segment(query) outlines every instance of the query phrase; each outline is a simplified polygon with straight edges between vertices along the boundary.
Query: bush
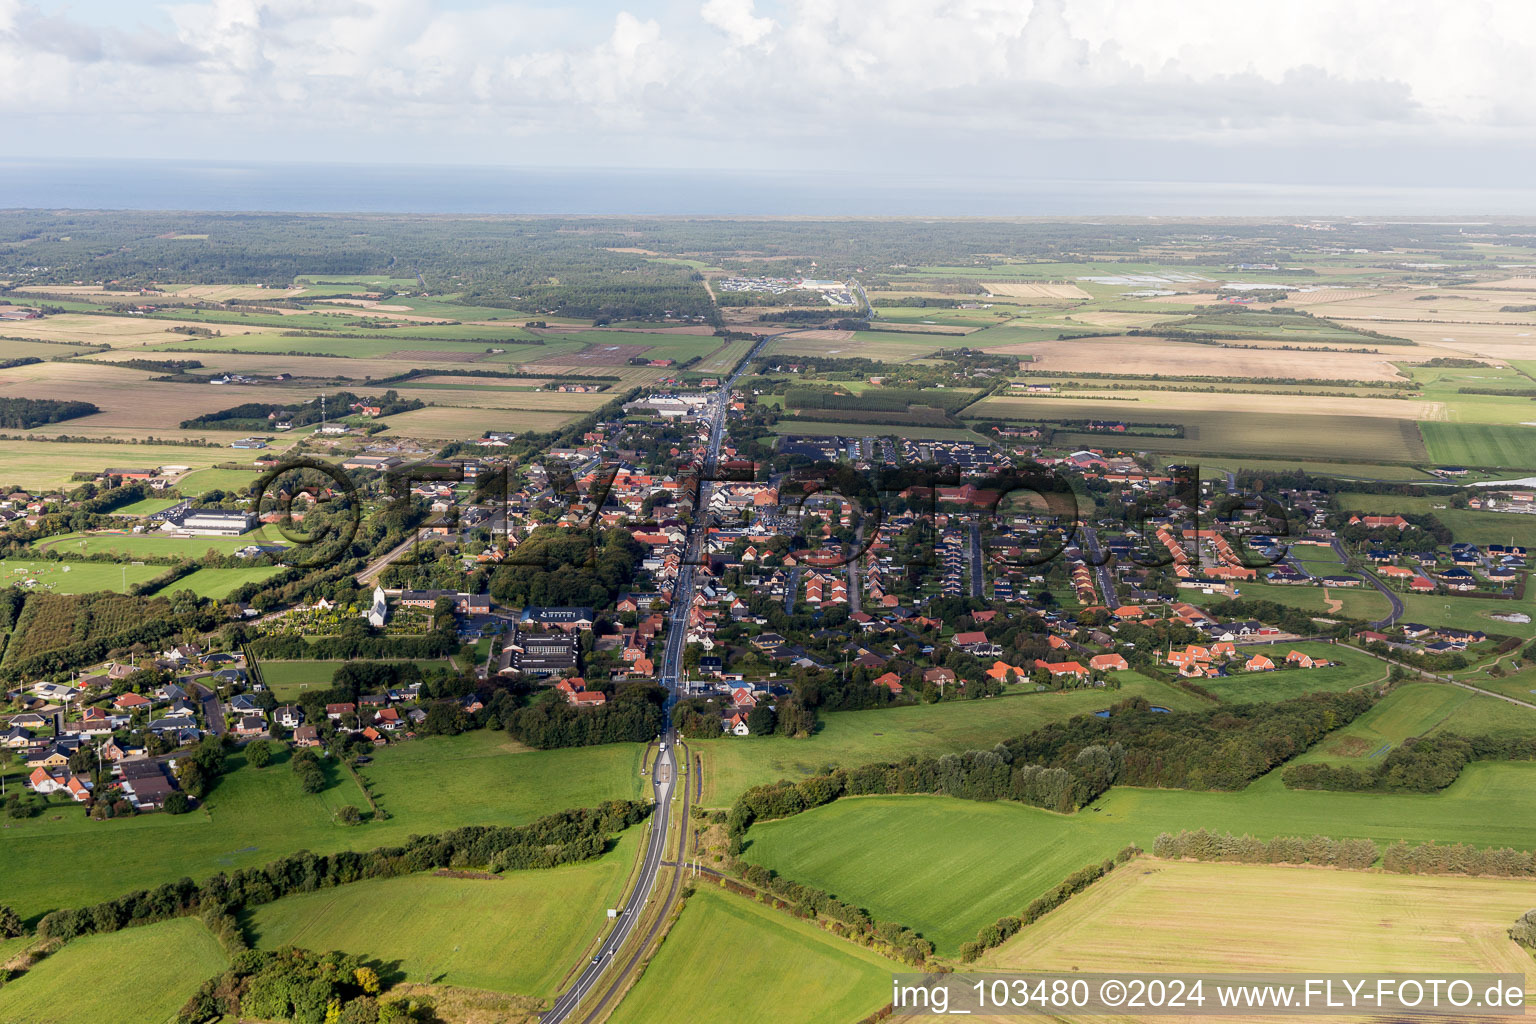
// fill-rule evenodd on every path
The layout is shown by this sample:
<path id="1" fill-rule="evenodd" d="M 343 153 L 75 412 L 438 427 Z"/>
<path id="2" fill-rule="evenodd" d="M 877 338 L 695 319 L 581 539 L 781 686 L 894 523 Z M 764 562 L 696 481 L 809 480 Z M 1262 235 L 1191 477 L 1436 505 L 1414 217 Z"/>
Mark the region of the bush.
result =
<path id="1" fill-rule="evenodd" d="M 185 792 L 173 792 L 167 796 L 163 804 L 163 809 L 167 814 L 176 815 L 187 813 L 191 808 L 191 800 Z"/>
<path id="2" fill-rule="evenodd" d="M 256 740 L 249 743 L 245 749 L 247 763 L 251 766 L 259 769 L 268 766 L 271 762 L 273 754 L 270 744 L 264 740 Z"/>
<path id="3" fill-rule="evenodd" d="M 362 824 L 362 816 L 360 810 L 356 806 L 350 805 L 346 805 L 338 809 L 336 815 L 338 822 L 344 825 L 351 826 Z"/>

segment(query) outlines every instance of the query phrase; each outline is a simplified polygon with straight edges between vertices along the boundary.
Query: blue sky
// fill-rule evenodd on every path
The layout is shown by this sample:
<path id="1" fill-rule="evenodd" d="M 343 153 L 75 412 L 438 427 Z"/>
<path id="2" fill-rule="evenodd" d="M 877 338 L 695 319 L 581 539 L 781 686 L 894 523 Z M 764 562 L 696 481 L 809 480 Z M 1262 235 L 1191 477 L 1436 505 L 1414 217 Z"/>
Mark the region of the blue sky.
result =
<path id="1" fill-rule="evenodd" d="M 172 4 L 96 0 L 0 0 L 0 123 L 21 156 L 246 160 L 343 160 L 381 153 L 419 163 L 730 168 L 1035 176 L 1427 184 L 1524 184 L 1536 133 L 1536 60 L 1536 5 L 1517 0 L 1356 0 L 1348 4 L 1310 0 L 1180 0 L 826 0 L 594 0 L 573 4 L 463 0 L 181 0 Z"/>

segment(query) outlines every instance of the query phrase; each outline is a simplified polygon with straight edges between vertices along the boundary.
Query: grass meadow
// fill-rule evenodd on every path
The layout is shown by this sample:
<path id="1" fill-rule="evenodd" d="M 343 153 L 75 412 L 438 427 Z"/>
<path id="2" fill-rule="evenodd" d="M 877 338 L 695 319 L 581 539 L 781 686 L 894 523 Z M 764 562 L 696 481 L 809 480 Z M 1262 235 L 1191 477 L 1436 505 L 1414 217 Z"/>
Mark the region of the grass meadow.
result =
<path id="1" fill-rule="evenodd" d="M 89 935 L 72 941 L 0 989 L 0 1019 L 10 1024 L 159 1024 L 173 1020 L 184 1002 L 204 980 L 223 970 L 229 963 L 214 938 L 197 918 L 182 918 L 102 935 Z"/>
<path id="2" fill-rule="evenodd" d="M 918 930 L 949 954 L 999 916 L 1014 913 L 1075 869 L 1105 858 L 1132 842 L 1147 850 L 1160 832 L 1203 828 L 1258 836 L 1323 834 L 1337 838 L 1369 838 L 1380 844 L 1434 840 L 1529 849 L 1536 845 L 1536 835 L 1526 824 L 1536 812 L 1536 765 L 1521 763 L 1475 763 L 1448 789 L 1434 794 L 1304 792 L 1286 790 L 1273 772 L 1238 793 L 1115 788 L 1076 815 L 1061 815 L 1017 804 L 969 802 L 942 797 L 911 796 L 847 798 L 792 818 L 755 825 L 743 856 Z"/>
<path id="3" fill-rule="evenodd" d="M 607 924 L 605 909 L 619 906 L 646 828 L 643 824 L 628 831 L 601 859 L 544 870 L 511 871 L 494 878 L 454 878 L 425 873 L 387 879 L 375 879 L 282 899 L 252 911 L 245 922 L 258 949 L 291 945 L 318 950 L 339 950 L 396 963 L 405 980 L 521 994 L 551 1000 L 566 971 Z M 410 908 L 411 928 L 400 928 L 402 908 Z"/>
<path id="4" fill-rule="evenodd" d="M 860 1019 L 889 1000 L 890 974 L 901 967 L 855 944 L 834 937 L 812 924 L 707 885 L 700 885 L 637 983 L 609 1019 L 615 1024 L 657 1024 L 674 1021 L 708 1021 L 717 1024 L 813 1024 Z"/>
<path id="5" fill-rule="evenodd" d="M 78 806 L 50 805 L 43 815 L 23 821 L 7 820 L 0 846 L 0 877 L 5 878 L 5 901 L 28 919 L 56 907 L 80 905 L 185 876 L 200 879 L 224 870 L 260 865 L 300 850 L 367 849 L 468 824 L 519 824 L 568 807 L 591 806 L 605 799 L 641 797 L 640 746 L 627 744 L 533 752 L 510 741 L 504 733 L 479 731 L 456 737 L 427 738 L 382 749 L 363 770 L 390 819 L 353 827 L 340 826 L 333 817 L 336 808 L 350 804 L 367 810 L 365 797 L 348 775 L 332 768 L 327 789 L 313 795 L 303 794 L 284 754 L 266 769 L 249 768 L 238 751 L 228 758 L 229 771 L 197 811 L 181 816 L 153 814 L 93 823 Z"/>

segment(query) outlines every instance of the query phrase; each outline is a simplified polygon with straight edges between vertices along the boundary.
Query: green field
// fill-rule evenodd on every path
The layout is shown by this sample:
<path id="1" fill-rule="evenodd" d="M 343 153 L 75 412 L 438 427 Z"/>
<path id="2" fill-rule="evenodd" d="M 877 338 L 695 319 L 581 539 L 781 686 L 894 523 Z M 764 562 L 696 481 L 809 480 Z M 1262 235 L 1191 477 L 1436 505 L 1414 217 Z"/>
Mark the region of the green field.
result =
<path id="1" fill-rule="evenodd" d="M 233 591 L 248 583 L 261 581 L 280 571 L 280 567 L 274 566 L 243 568 L 201 568 L 183 577 L 164 589 L 165 594 L 189 589 L 201 597 L 222 600 Z"/>
<path id="2" fill-rule="evenodd" d="M 1238 584 L 1239 596 L 1244 599 L 1273 601 L 1322 617 L 1337 614 L 1370 621 L 1385 617 L 1391 610 L 1388 600 L 1372 587 L 1365 585 L 1351 589 L 1329 588 L 1325 599 L 1323 587 L 1311 585 L 1273 584 L 1251 581 L 1244 581 Z M 1219 609 L 1231 599 L 1224 594 L 1205 594 L 1198 590 L 1180 590 L 1180 598 L 1209 609 L 1217 616 L 1224 615 Z M 1343 602 L 1337 613 L 1333 611 L 1327 599 Z"/>
<path id="3" fill-rule="evenodd" d="M 254 544 L 282 544 L 274 529 L 271 540 L 264 540 L 261 531 L 252 531 L 239 537 L 197 536 L 179 537 L 156 530 L 137 534 L 114 531 L 101 531 L 89 533 L 69 533 L 52 536 L 37 541 L 31 546 L 37 550 L 57 550 L 63 553 L 87 555 L 106 553 L 128 557 L 160 557 L 197 558 L 211 551 L 226 554 Z"/>
<path id="4" fill-rule="evenodd" d="M 1336 645 L 1317 642 L 1305 642 L 1261 647 L 1240 647 L 1239 656 L 1245 659 L 1253 653 L 1263 653 L 1279 664 L 1292 649 L 1316 657 L 1327 658 L 1331 664 L 1324 668 L 1304 669 L 1297 668 L 1250 673 L 1235 669 L 1230 677 L 1205 680 L 1199 684 L 1227 701 L 1235 703 L 1285 700 L 1308 692 L 1345 690 L 1387 678 L 1388 666 L 1368 655 Z"/>
<path id="5" fill-rule="evenodd" d="M 135 516 L 146 516 L 163 511 L 179 503 L 178 499 L 170 498 L 146 498 L 112 510 L 112 515 Z"/>
<path id="6" fill-rule="evenodd" d="M 1105 446 L 1179 454 L 1247 455 L 1337 461 L 1357 458 L 1363 450 L 1386 462 L 1422 464 L 1427 455 L 1415 421 L 1389 416 L 1339 415 L 1330 414 L 1300 415 L 1258 411 L 1190 410 L 1167 407 L 1139 408 L 1136 402 L 1010 397 L 985 398 L 964 411 L 967 418 L 1039 423 L 1053 421 L 1093 419 L 1116 420 L 1131 424 L 1181 424 L 1183 437 L 1108 435 L 1058 429 L 1052 440 L 1057 446 Z"/>
<path id="7" fill-rule="evenodd" d="M 257 470 L 237 470 L 208 468 L 187 474 L 178 481 L 176 486 L 184 496 L 199 497 L 214 490 L 245 494 L 247 490 L 261 475 Z"/>
<path id="8" fill-rule="evenodd" d="M 229 965 L 215 939 L 197 919 L 182 918 L 102 935 L 89 935 L 73 941 L 0 989 L 0 1020 L 13 1024 L 159 1024 L 173 1020 L 182 1005 L 201 983 Z"/>
<path id="9" fill-rule="evenodd" d="M 1504 424 L 1449 422 L 1424 422 L 1420 426 L 1430 461 L 1435 464 L 1527 469 L 1536 468 L 1536 428 Z"/>
<path id="10" fill-rule="evenodd" d="M 103 590 L 125 593 L 127 587 L 146 582 L 167 570 L 163 565 L 134 565 L 104 562 L 53 561 L 42 559 L 0 559 L 0 586 L 17 585 L 32 590 L 64 594 L 77 594 Z M 30 588 L 23 585 L 30 579 L 37 583 Z"/>
<path id="11" fill-rule="evenodd" d="M 693 744 L 692 750 L 702 758 L 704 773 L 704 805 L 728 805 L 745 787 L 815 773 L 829 763 L 850 766 L 881 760 L 897 760 L 910 755 L 932 755 L 969 749 L 986 749 L 1048 723 L 1099 710 L 1133 696 L 1143 696 L 1151 703 L 1183 710 L 1209 707 L 1209 703 L 1180 689 L 1130 672 L 1117 673 L 1123 685 L 1119 690 L 1092 689 L 1006 695 L 1002 697 L 865 711 L 838 712 L 823 714 L 820 727 L 811 738 L 798 740 L 779 736 L 749 738 L 727 737 Z"/>
<path id="12" fill-rule="evenodd" d="M 565 974 L 608 923 L 604 910 L 619 906 L 647 828 L 643 824 L 627 832 L 612 849 L 598 860 L 548 869 L 507 872 L 494 879 L 440 877 L 430 873 L 374 880 L 288 897 L 255 909 L 247 923 L 258 949 L 292 945 L 315 950 L 338 950 L 397 963 L 406 980 L 514 993 L 550 1000 Z M 410 928 L 402 928 L 402 908 L 409 908 Z"/>
<path id="13" fill-rule="evenodd" d="M 1491 634 L 1503 634 L 1525 638 L 1536 636 L 1536 588 L 1528 588 L 1525 599 L 1519 601 L 1477 597 L 1422 594 L 1400 594 L 1405 610 L 1401 621 L 1422 623 L 1468 629 L 1480 629 Z M 1499 620 L 1491 616 L 1502 613 L 1524 614 L 1534 621 L 1522 623 Z"/>
<path id="14" fill-rule="evenodd" d="M 398 842 L 410 834 L 427 834 L 469 824 L 520 824 L 556 810 L 641 795 L 640 746 L 627 744 L 531 752 L 511 742 L 505 733 L 478 731 L 455 737 L 427 738 L 381 749 L 363 770 L 391 819 L 349 828 L 336 824 L 332 812 L 341 805 L 367 806 L 362 793 L 344 772 L 330 771 L 330 786 L 317 795 L 303 795 L 284 757 L 262 771 L 245 767 L 242 753 L 229 756 L 230 771 L 208 797 L 202 809 L 183 816 L 150 814 L 104 822 L 91 822 L 79 806 L 51 805 L 47 814 L 23 821 L 8 821 L 0 851 L 0 877 L 5 878 L 5 900 L 26 918 L 60 906 L 80 905 L 185 876 L 200 879 L 223 870 L 260 865 L 299 850 L 367 849 Z"/>
<path id="15" fill-rule="evenodd" d="M 703 884 L 688 901 L 682 914 L 642 976 L 609 1019 L 615 1024 L 658 1024 L 675 1021 L 707 1021 L 711 1024 L 816 1024 L 857 1021 L 889 1001 L 890 974 L 900 966 L 850 942 L 833 937 L 815 925 Z"/>
<path id="16" fill-rule="evenodd" d="M 1322 834 L 1338 838 L 1365 837 L 1383 844 L 1397 840 L 1457 842 L 1528 849 L 1536 845 L 1536 835 L 1527 824 L 1536 813 L 1536 765 L 1525 763 L 1474 763 L 1445 791 L 1434 794 L 1305 792 L 1285 790 L 1275 771 L 1238 793 L 1114 788 L 1089 807 L 1070 817 L 1010 803 L 982 803 L 924 796 L 846 798 L 796 817 L 752 826 L 743 856 L 918 930 L 950 954 L 984 925 L 1023 906 L 1077 868 L 1109 856 L 1131 842 L 1148 849 L 1159 832 L 1204 828 L 1258 836 Z"/>
<path id="17" fill-rule="evenodd" d="M 262 679 L 270 688 L 277 699 L 287 701 L 295 700 L 307 689 L 329 687 L 337 670 L 346 664 L 346 660 L 261 660 L 260 667 Z M 448 663 L 440 659 L 373 659 L 378 661 L 393 662 L 412 660 L 423 668 L 446 668 Z"/>
<path id="18" fill-rule="evenodd" d="M 1353 764 L 1364 769 L 1406 739 L 1427 734 L 1448 721 L 1456 710 L 1469 702 L 1487 700 L 1461 688 L 1435 683 L 1413 683 L 1399 686 L 1359 718 L 1333 733 L 1297 760 Z M 1530 712 L 1532 723 L 1536 725 L 1536 712 Z M 1511 707 L 1509 713 L 1516 713 L 1519 709 Z"/>
<path id="19" fill-rule="evenodd" d="M 785 418 L 778 421 L 772 428 L 776 433 L 816 436 L 895 437 L 915 439 L 955 440 L 983 442 L 988 439 L 969 429 L 946 427 L 860 423 L 845 423 Z"/>

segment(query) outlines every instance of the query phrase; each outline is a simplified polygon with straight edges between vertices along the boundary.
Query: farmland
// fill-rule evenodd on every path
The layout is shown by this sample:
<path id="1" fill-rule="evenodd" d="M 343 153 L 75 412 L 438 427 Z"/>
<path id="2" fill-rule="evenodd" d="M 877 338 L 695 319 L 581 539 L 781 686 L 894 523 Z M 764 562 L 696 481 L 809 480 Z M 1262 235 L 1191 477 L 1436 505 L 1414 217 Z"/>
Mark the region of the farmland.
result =
<path id="1" fill-rule="evenodd" d="M 540 999 L 551 998 L 564 973 L 606 923 L 601 908 L 618 907 L 646 828 L 641 824 L 621 837 L 611 850 L 597 860 L 541 870 L 508 871 L 495 878 L 456 878 L 425 874 L 363 881 L 324 891 L 291 896 L 255 909 L 249 925 L 258 949 L 291 945 L 318 950 L 338 950 L 398 963 L 404 979 L 521 994 Z M 402 906 L 411 908 L 413 927 L 399 927 Z"/>
<path id="2" fill-rule="evenodd" d="M 201 982 L 223 970 L 228 962 L 210 932 L 196 918 L 183 918 L 102 935 L 90 935 L 74 940 L 58 952 L 40 961 L 20 978 L 0 989 L 0 1018 L 11 1024 L 73 1024 L 85 1020 L 98 1024 L 157 1024 L 171 1019 Z"/>
<path id="3" fill-rule="evenodd" d="M 332 812 L 341 805 L 367 806 L 363 794 L 345 773 L 331 769 L 327 788 L 314 795 L 303 794 L 284 756 L 265 769 L 248 768 L 241 753 L 229 756 L 229 770 L 197 812 L 180 816 L 146 815 L 104 823 L 90 821 L 79 806 L 61 806 L 40 817 L 7 823 L 5 844 L 0 845 L 0 871 L 6 879 L 6 901 L 27 917 L 56 907 L 79 905 L 185 876 L 199 879 L 232 868 L 257 866 L 298 850 L 366 849 L 467 824 L 519 824 L 563 808 L 594 805 L 604 799 L 640 796 L 639 747 L 628 744 L 534 752 L 510 742 L 504 733 L 480 731 L 450 738 L 430 738 L 379 751 L 365 772 L 380 803 L 389 810 L 392 818 L 349 829 L 336 823 Z"/>
<path id="4" fill-rule="evenodd" d="M 1510 923 L 1531 907 L 1530 883 L 1506 879 L 1412 876 L 1282 866 L 1137 860 L 1114 872 L 983 958 L 981 968 L 1008 969 L 1152 972 L 1175 970 L 1191 972 L 1306 971 L 1326 963 L 1330 971 L 1374 971 L 1386 964 L 1413 964 L 1415 969 L 1442 972 L 1529 973 L 1530 955 L 1506 936 Z"/>
<path id="5" fill-rule="evenodd" d="M 76 473 L 97 473 L 107 468 L 184 466 L 194 469 L 206 468 L 230 460 L 228 448 L 144 443 L 88 443 L 0 438 L 0 470 L 6 483 L 34 490 L 45 490 L 66 487 Z"/>
<path id="6" fill-rule="evenodd" d="M 655 1024 L 677 1020 L 719 1020 L 721 1004 L 730 1003 L 732 1024 L 817 1024 L 824 1021 L 856 1020 L 888 1001 L 890 972 L 898 966 L 861 947 L 829 935 L 815 925 L 705 885 L 689 898 L 682 914 L 635 987 L 610 1019 L 617 1024 Z"/>
<path id="7" fill-rule="evenodd" d="M 1159 832 L 1203 828 L 1258 836 L 1323 834 L 1336 838 L 1370 838 L 1379 843 L 1434 840 L 1531 849 L 1536 840 L 1523 821 L 1536 810 L 1536 766 L 1520 763 L 1476 763 L 1445 791 L 1428 795 L 1288 791 L 1273 772 L 1238 793 L 1113 788 L 1091 806 L 1069 817 L 1019 805 L 977 803 L 941 797 L 851 797 L 786 820 L 754 825 L 743 856 L 918 930 L 950 954 L 985 924 L 1020 908 L 1078 867 L 1103 859 L 1131 842 L 1148 849 Z"/>

